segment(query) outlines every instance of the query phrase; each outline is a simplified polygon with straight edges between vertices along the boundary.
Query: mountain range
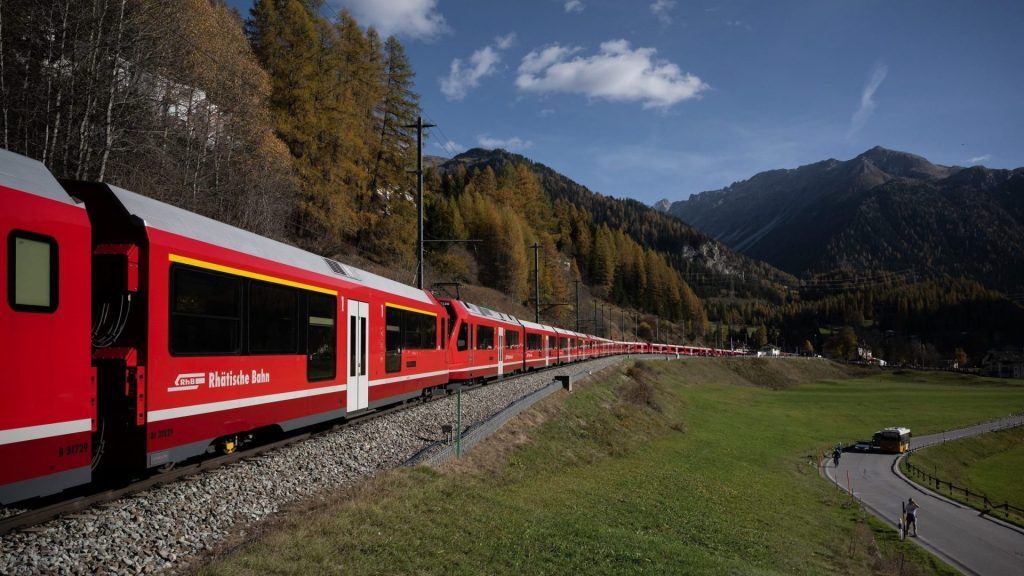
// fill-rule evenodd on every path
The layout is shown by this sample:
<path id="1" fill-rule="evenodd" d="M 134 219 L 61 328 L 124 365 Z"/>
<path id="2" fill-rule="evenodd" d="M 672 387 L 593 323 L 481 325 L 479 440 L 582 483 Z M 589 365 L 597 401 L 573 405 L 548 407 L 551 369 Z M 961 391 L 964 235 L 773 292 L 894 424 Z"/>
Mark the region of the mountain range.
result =
<path id="1" fill-rule="evenodd" d="M 657 203 L 655 207 L 705 232 L 744 255 L 765 262 L 794 275 L 810 275 L 841 269 L 857 271 L 910 271 L 917 277 L 964 276 L 1008 293 L 1024 291 L 1024 167 L 1012 170 L 937 165 L 918 155 L 875 147 L 847 161 L 830 159 L 796 168 L 763 172 L 719 190 L 702 192 L 682 201 Z"/>

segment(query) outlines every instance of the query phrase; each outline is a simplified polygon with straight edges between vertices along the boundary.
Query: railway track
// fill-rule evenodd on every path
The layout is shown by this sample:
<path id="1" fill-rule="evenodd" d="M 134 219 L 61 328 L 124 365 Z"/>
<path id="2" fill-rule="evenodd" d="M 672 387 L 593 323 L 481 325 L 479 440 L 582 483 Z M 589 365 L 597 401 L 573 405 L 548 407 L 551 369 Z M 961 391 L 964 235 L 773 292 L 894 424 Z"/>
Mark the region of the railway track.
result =
<path id="1" fill-rule="evenodd" d="M 30 530 L 35 526 L 60 517 L 89 509 L 107 503 L 116 501 L 159 486 L 168 484 L 293 444 L 301 442 L 318 435 L 330 433 L 350 426 L 386 416 L 395 412 L 445 398 L 455 393 L 456 387 L 449 387 L 442 393 L 420 398 L 414 401 L 399 403 L 338 422 L 311 428 L 272 442 L 257 445 L 229 454 L 206 458 L 192 463 L 136 480 L 126 485 L 113 488 L 103 488 L 38 506 L 0 519 L 0 536 L 16 530 Z M 553 365 L 530 372 L 522 372 L 483 382 L 462 385 L 462 391 L 470 391 L 485 386 L 513 380 L 525 376 L 551 371 L 566 365 Z"/>
<path id="2" fill-rule="evenodd" d="M 446 397 L 449 392 L 416 401 L 401 403 L 370 412 L 344 421 L 294 434 L 276 441 L 258 445 L 229 454 L 208 458 L 134 481 L 122 487 L 103 489 L 48 504 L 0 519 L 0 536 L 15 530 L 27 529 L 64 515 L 82 511 L 109 502 L 115 501 L 152 488 L 170 483 L 309 439 L 314 436 L 332 432 L 349 426 L 385 416 L 397 411 Z M 486 382 L 463 386 L 463 390 L 468 391 L 487 385 L 506 381 L 521 376 L 518 374 Z"/>

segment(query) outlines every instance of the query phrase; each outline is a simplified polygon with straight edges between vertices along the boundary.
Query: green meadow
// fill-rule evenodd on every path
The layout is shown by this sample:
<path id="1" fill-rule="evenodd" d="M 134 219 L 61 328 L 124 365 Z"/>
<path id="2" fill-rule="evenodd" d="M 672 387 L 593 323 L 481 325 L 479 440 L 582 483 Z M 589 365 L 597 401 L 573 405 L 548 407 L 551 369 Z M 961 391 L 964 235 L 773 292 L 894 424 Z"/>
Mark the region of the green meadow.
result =
<path id="1" fill-rule="evenodd" d="M 357 488 L 295 510 L 197 568 L 203 574 L 702 574 L 956 574 L 953 570 L 876 521 L 818 475 L 816 456 L 837 442 L 869 437 L 877 429 L 891 425 L 909 426 L 920 435 L 1024 410 L 1024 387 L 1020 383 L 938 373 L 889 373 L 858 371 L 816 359 L 696 359 L 625 362 L 580 385 L 572 394 L 559 393 L 536 405 L 461 460 L 436 470 L 423 467 L 391 471 Z"/>
<path id="2" fill-rule="evenodd" d="M 1024 426 L 977 436 L 948 442 L 917 451 L 910 458 L 914 465 L 939 478 L 960 487 L 965 487 L 974 493 L 984 494 L 995 506 L 1006 502 L 1019 508 L 1024 508 L 1024 483 L 1020 482 L 1024 474 Z M 947 490 L 944 485 L 939 491 L 944 495 L 982 510 L 988 509 L 977 497 L 968 498 L 961 492 Z M 992 516 L 1008 520 L 1024 526 L 1024 516 L 1012 511 L 1008 516 L 1001 510 L 993 510 Z M 923 479 L 908 473 L 909 478 L 924 483 Z M 908 472 L 905 464 L 903 470 Z"/>

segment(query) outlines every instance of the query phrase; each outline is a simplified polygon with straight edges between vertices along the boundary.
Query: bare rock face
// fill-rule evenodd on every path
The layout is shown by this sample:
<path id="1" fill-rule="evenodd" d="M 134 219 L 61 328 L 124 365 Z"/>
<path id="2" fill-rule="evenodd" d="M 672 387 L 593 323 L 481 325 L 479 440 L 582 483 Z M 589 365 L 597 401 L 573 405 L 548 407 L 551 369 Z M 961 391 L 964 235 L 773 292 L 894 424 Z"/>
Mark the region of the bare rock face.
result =
<path id="1" fill-rule="evenodd" d="M 668 198 L 662 199 L 653 204 L 652 207 L 659 212 L 667 213 L 671 207 L 672 203 Z"/>

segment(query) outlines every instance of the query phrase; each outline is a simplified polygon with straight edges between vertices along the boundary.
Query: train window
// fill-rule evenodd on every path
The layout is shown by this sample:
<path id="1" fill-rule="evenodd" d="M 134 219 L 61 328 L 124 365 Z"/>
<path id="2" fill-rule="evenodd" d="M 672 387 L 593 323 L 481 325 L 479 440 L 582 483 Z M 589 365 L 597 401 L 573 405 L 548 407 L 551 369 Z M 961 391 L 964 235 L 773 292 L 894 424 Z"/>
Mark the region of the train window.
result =
<path id="1" fill-rule="evenodd" d="M 506 343 L 508 348 L 515 348 L 519 346 L 520 340 L 520 335 L 518 331 L 513 330 L 506 332 Z"/>
<path id="2" fill-rule="evenodd" d="M 367 319 L 364 317 L 360 317 L 360 357 L 362 360 L 360 368 L 360 376 L 366 376 L 367 372 L 367 363 L 368 365 L 367 356 Z"/>
<path id="3" fill-rule="evenodd" d="M 494 327 L 479 325 L 481 326 L 477 326 L 476 337 L 476 349 L 480 350 L 487 349 L 494 349 Z"/>
<path id="4" fill-rule="evenodd" d="M 464 321 L 460 326 L 457 339 L 457 351 L 466 351 L 469 347 L 469 336 L 468 325 Z"/>
<path id="5" fill-rule="evenodd" d="M 348 336 L 350 347 L 350 361 L 349 359 L 350 371 L 349 376 L 356 376 L 357 354 L 357 338 L 355 337 L 357 325 L 357 318 L 351 315 Z"/>
<path id="6" fill-rule="evenodd" d="M 249 289 L 249 311 L 248 318 L 249 352 L 256 354 L 297 354 L 298 301 L 299 291 L 290 287 L 258 281 L 251 281 Z"/>
<path id="7" fill-rule="evenodd" d="M 336 375 L 336 320 L 337 300 L 335 296 L 318 293 L 307 292 L 307 377 L 309 381 L 333 379 Z"/>
<path id="8" fill-rule="evenodd" d="M 527 350 L 538 350 L 542 349 L 542 337 L 540 334 L 528 333 L 527 332 L 526 339 Z"/>
<path id="9" fill-rule="evenodd" d="M 184 266 L 174 265 L 171 270 L 171 302 L 170 347 L 173 355 L 228 355 L 241 353 L 242 315 L 242 279 L 235 277 Z"/>
<path id="10" fill-rule="evenodd" d="M 58 302 L 58 249 L 56 241 L 51 237 L 15 230 L 8 237 L 8 298 L 10 307 L 16 311 L 37 312 L 52 312 L 56 310 Z"/>
<path id="11" fill-rule="evenodd" d="M 388 307 L 386 310 L 385 355 L 385 372 L 396 372 L 401 370 L 402 334 L 402 319 L 400 314 L 401 310 Z"/>
<path id="12" fill-rule="evenodd" d="M 386 349 L 385 372 L 396 372 L 402 369 L 402 360 L 401 355 L 404 350 L 431 350 L 437 348 L 437 319 L 436 315 L 395 307 L 388 305 L 386 309 L 385 317 L 386 321 Z"/>
<path id="13" fill-rule="evenodd" d="M 437 323 L 436 316 L 429 315 L 408 311 L 404 311 L 404 316 L 403 335 L 404 349 L 422 349 L 431 350 L 436 348 L 437 342 Z"/>
<path id="14" fill-rule="evenodd" d="M 453 335 L 457 318 L 450 302 L 444 300 L 440 302 L 444 307 L 448 315 L 447 322 L 447 329 L 444 333 L 445 338 L 449 338 Z"/>
<path id="15" fill-rule="evenodd" d="M 558 347 L 562 349 L 567 349 L 568 347 L 568 339 L 566 338 L 559 338 L 558 341 Z"/>

